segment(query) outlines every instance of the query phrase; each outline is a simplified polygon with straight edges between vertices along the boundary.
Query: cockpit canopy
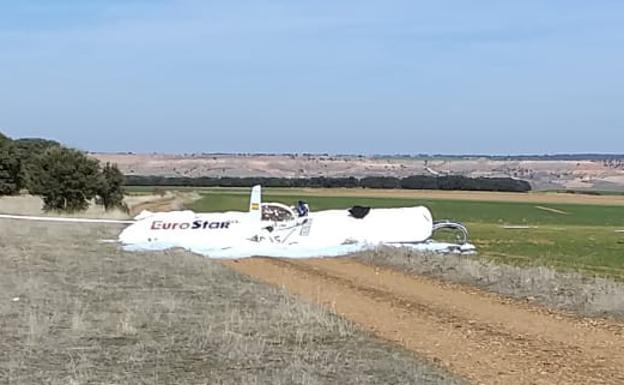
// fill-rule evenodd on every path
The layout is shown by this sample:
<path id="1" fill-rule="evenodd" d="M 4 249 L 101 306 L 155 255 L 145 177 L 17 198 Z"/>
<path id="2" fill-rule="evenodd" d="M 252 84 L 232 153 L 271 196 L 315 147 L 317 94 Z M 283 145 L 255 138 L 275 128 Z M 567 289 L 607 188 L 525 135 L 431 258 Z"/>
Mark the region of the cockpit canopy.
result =
<path id="1" fill-rule="evenodd" d="M 262 221 L 279 222 L 286 222 L 295 220 L 297 216 L 293 210 L 286 205 L 279 203 L 261 203 L 261 217 Z"/>

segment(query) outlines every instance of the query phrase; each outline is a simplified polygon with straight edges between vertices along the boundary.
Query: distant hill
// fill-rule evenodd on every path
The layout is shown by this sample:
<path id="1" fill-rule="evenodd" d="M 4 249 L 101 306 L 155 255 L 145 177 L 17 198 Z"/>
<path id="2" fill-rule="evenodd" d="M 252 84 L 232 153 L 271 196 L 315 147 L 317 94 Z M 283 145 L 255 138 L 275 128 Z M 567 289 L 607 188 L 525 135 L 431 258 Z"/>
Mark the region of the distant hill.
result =
<path id="1" fill-rule="evenodd" d="M 117 163 L 126 175 L 147 175 L 167 177 L 263 177 L 296 178 L 327 177 L 335 178 L 352 177 L 389 176 L 401 178 L 413 175 L 459 175 L 473 178 L 480 177 L 507 177 L 525 180 L 535 189 L 624 191 L 624 155 L 602 154 L 571 154 L 514 156 L 436 155 L 376 155 L 370 156 L 354 155 L 306 154 L 192 154 L 176 155 L 117 153 L 96 153 L 90 154 L 104 162 Z"/>

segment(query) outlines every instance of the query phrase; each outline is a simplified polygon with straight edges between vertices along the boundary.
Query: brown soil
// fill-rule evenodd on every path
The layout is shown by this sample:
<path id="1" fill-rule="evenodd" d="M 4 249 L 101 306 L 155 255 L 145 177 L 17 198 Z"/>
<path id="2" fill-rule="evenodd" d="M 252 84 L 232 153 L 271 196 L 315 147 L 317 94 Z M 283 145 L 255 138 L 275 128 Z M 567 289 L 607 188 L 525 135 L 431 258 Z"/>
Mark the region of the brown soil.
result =
<path id="1" fill-rule="evenodd" d="M 583 318 L 549 310 L 528 303 L 512 300 L 471 288 L 364 264 L 350 259 L 283 260 L 262 258 L 256 258 L 225 263 L 232 268 L 277 286 L 282 286 L 302 297 L 325 305 L 364 328 L 371 330 L 382 338 L 400 344 L 462 376 L 480 384 L 624 384 L 624 326 L 610 321 Z"/>

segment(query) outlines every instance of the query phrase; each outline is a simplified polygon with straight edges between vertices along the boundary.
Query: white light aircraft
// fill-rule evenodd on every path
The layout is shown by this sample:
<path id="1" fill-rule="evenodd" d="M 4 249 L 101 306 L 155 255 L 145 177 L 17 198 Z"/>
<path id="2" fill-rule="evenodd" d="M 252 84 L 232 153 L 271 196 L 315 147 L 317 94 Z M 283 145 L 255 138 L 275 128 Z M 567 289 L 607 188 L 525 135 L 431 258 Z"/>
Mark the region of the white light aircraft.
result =
<path id="1" fill-rule="evenodd" d="M 310 212 L 307 204 L 300 201 L 293 207 L 278 203 L 264 203 L 261 199 L 261 186 L 253 186 L 251 194 L 248 212 L 198 213 L 191 211 L 160 212 L 154 213 L 145 211 L 136 217 L 134 221 L 118 221 L 131 224 L 120 233 L 118 241 L 128 250 L 161 250 L 171 248 L 182 248 L 214 258 L 238 258 L 254 256 L 297 257 L 338 256 L 382 246 L 405 247 L 425 251 L 466 253 L 475 252 L 474 246 L 467 242 L 467 230 L 462 224 L 448 221 L 434 222 L 430 211 L 424 206 L 384 209 L 355 206 L 348 210 L 331 210 Z M 460 236 L 458 243 L 435 242 L 431 240 L 433 233 L 442 229 L 450 229 L 458 232 Z M 103 222 L 108 223 L 117 221 L 62 218 L 1 216 L 5 218 L 82 222 Z"/>

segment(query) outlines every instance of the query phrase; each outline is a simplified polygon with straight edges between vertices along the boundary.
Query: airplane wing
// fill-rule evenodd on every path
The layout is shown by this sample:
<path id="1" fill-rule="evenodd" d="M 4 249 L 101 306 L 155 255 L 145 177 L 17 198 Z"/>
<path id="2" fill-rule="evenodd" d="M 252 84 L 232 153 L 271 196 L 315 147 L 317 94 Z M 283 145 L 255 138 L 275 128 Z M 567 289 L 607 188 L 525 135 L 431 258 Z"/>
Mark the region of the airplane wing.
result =
<path id="1" fill-rule="evenodd" d="M 88 218 L 55 217 L 37 216 L 11 215 L 5 214 L 0 214 L 0 219 L 23 220 L 30 221 L 53 222 L 86 223 L 100 223 L 123 224 L 132 224 L 137 221 L 131 220 L 100 219 Z"/>

